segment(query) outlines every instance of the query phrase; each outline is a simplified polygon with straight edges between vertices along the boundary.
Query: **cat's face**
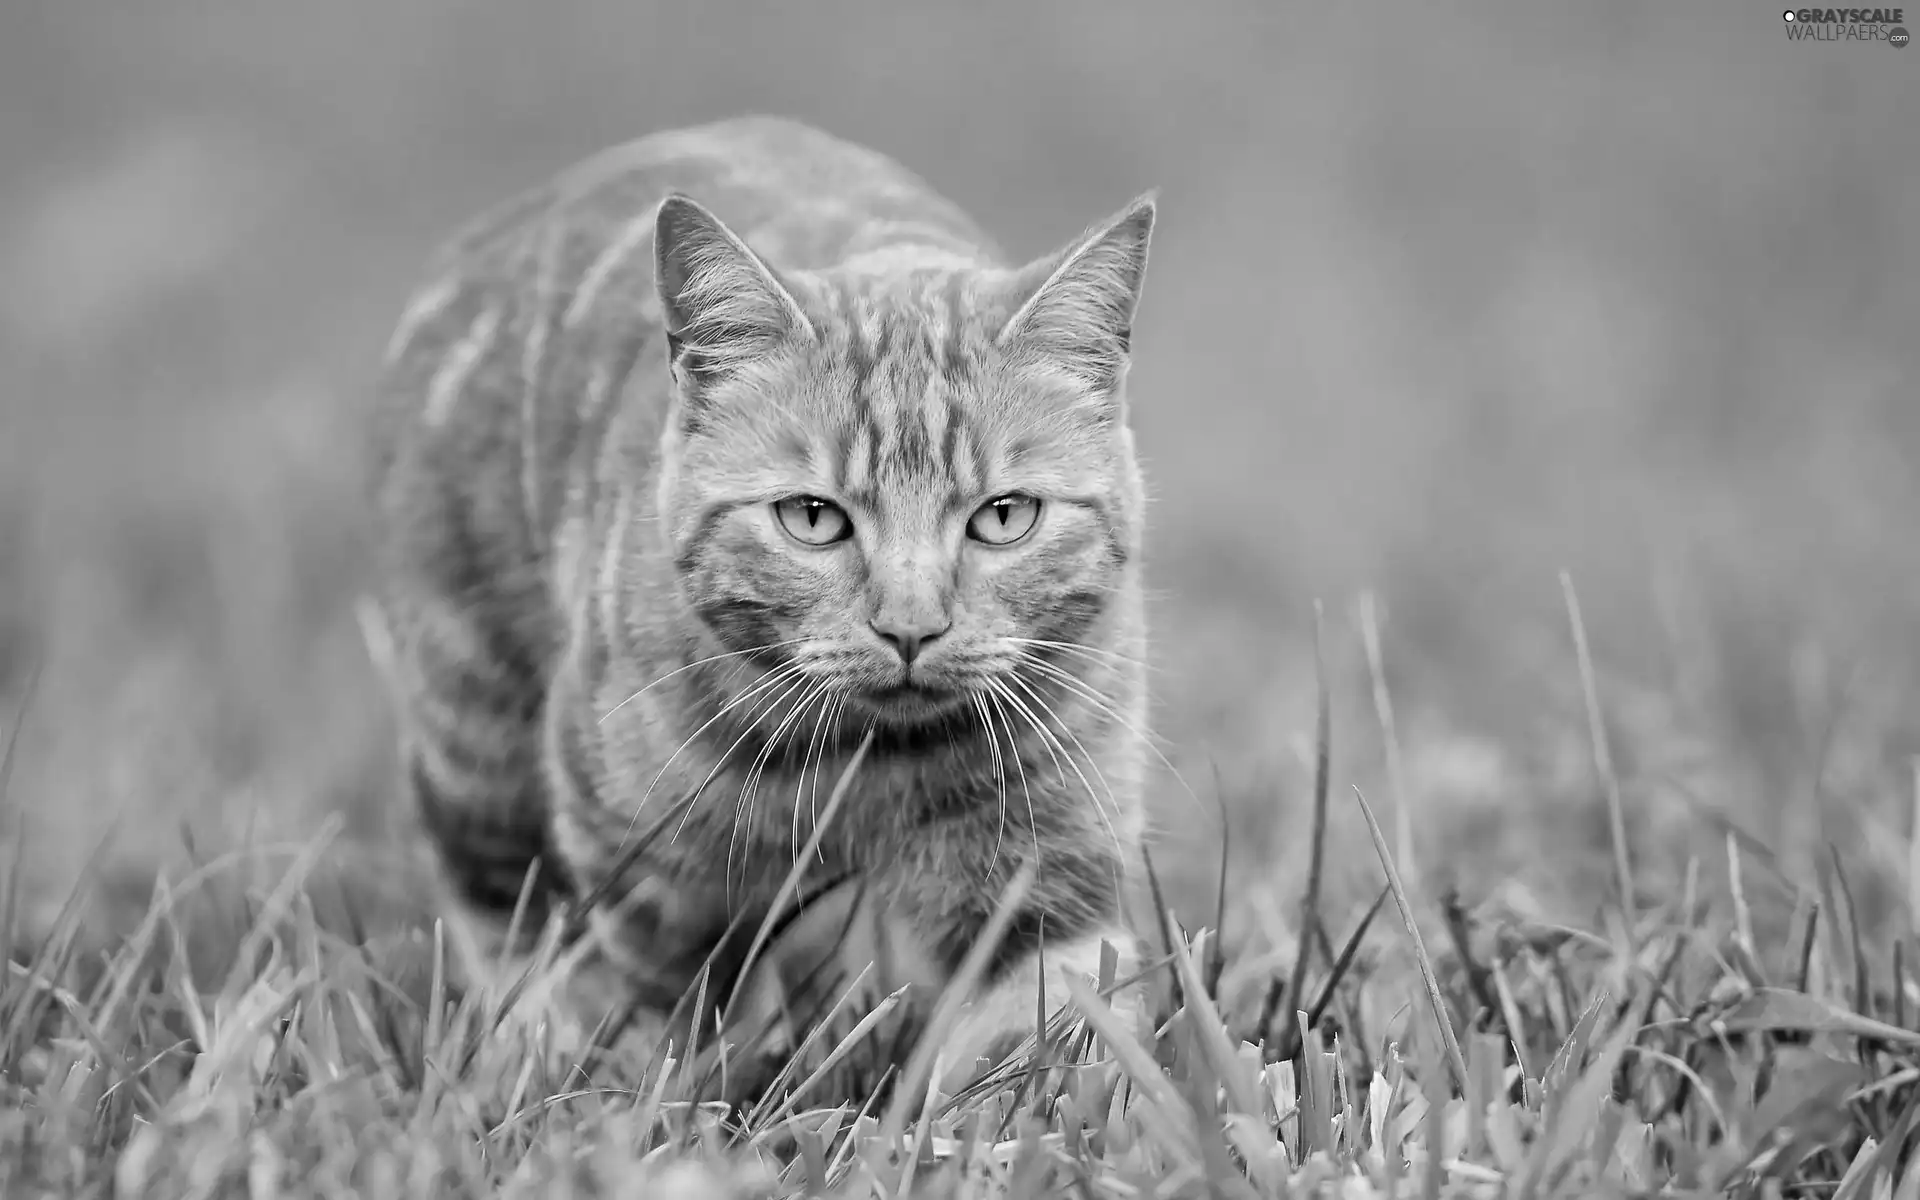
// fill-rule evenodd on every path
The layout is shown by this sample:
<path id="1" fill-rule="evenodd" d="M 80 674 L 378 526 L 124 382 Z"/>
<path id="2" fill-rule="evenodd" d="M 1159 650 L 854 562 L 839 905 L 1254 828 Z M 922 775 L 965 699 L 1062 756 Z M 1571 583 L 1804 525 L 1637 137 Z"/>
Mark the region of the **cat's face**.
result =
<path id="1" fill-rule="evenodd" d="M 685 599 L 729 652 L 765 646 L 799 692 L 840 698 L 850 709 L 886 723 L 918 724 L 1010 686 L 1019 699 L 1018 666 L 1097 637 L 1103 615 L 1132 570 L 1140 542 L 1140 483 L 1120 397 L 1129 327 L 1142 273 L 1152 208 L 1143 204 L 1061 253 L 1020 272 L 935 268 L 883 276 L 778 276 L 699 208 L 662 210 L 661 287 L 677 345 L 678 410 L 665 445 L 661 500 Z"/>

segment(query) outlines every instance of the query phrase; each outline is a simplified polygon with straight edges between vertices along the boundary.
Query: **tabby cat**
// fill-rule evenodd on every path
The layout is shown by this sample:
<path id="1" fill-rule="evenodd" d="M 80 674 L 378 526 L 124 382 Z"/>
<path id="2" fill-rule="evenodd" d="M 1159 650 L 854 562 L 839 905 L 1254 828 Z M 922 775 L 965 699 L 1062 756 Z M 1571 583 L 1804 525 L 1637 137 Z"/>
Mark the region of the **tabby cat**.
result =
<path id="1" fill-rule="evenodd" d="M 1053 1005 L 1067 998 L 1062 973 L 1094 974 L 1103 940 L 1129 953 L 1123 898 L 1141 834 L 1146 712 L 1141 565 L 1143 498 L 1122 388 L 1155 208 L 1145 196 L 1053 255 L 1010 267 L 971 219 L 890 159 L 786 119 L 743 118 L 648 136 L 591 159 L 480 219 L 444 249 L 393 335 L 377 413 L 380 585 L 364 616 L 398 700 L 406 790 L 437 862 L 470 981 L 502 987 L 552 916 L 593 902 L 573 981 L 541 1003 L 589 1024 L 617 997 L 660 1026 L 685 995 L 832 994 L 875 956 L 925 1004 L 954 973 L 1023 866 L 1034 873 L 946 1044 L 957 1061 L 997 1051 L 1034 1026 L 1036 986 Z M 749 950 L 804 846 L 816 840 L 788 919 L 749 968 Z M 858 754 L 834 816 L 821 824 L 836 784 Z M 880 934 L 839 938 L 859 912 Z"/>

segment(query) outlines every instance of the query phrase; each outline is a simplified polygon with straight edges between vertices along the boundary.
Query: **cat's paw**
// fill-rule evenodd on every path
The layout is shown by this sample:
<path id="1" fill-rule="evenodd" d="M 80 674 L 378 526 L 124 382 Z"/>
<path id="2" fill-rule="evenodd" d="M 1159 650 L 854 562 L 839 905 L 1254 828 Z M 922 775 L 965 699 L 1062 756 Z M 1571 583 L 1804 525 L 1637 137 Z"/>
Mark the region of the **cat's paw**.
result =
<path id="1" fill-rule="evenodd" d="M 1039 1048 L 1038 1030 L 1043 999 L 1048 1027 L 1055 1028 L 1061 1014 L 1074 1012 L 1067 980 L 1071 978 L 1091 987 L 1099 977 L 1103 943 L 1114 946 L 1120 978 L 1127 976 L 1138 956 L 1132 938 L 1122 930 L 1113 930 L 1050 947 L 1018 964 L 995 983 L 969 998 L 958 1010 L 955 1020 L 942 1037 L 943 1065 L 939 1085 L 942 1092 L 951 1096 L 1016 1055 Z M 1121 988 L 1102 1000 L 1129 1030 L 1136 1026 L 1144 1004 L 1136 987 Z"/>

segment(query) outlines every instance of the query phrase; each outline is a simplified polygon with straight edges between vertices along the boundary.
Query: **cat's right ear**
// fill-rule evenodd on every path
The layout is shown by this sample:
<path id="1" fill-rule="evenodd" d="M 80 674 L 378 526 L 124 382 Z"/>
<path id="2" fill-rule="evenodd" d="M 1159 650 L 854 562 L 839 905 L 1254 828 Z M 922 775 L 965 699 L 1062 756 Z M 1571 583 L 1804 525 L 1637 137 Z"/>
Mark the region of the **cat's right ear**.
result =
<path id="1" fill-rule="evenodd" d="M 761 357 L 790 336 L 811 335 L 811 328 L 800 306 L 774 270 L 706 208 L 682 195 L 672 194 L 662 202 L 655 221 L 655 274 L 673 368 L 683 379 L 703 386 Z"/>

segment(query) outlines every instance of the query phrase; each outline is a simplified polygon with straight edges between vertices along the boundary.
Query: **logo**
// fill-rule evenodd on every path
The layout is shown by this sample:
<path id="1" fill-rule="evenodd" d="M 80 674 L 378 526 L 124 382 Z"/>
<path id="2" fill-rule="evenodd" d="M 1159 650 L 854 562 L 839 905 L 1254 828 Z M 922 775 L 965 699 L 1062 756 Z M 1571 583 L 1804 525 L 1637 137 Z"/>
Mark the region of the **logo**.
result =
<path id="1" fill-rule="evenodd" d="M 1910 35 L 1904 24 L 1904 8 L 1864 9 L 1809 8 L 1783 11 L 1788 38 L 1795 41 L 1882 41 L 1903 49 L 1910 42 Z"/>

